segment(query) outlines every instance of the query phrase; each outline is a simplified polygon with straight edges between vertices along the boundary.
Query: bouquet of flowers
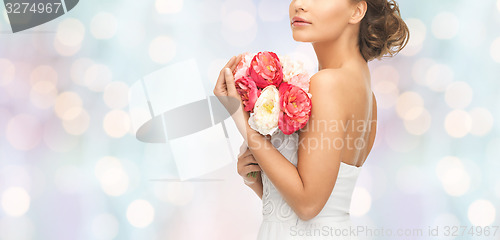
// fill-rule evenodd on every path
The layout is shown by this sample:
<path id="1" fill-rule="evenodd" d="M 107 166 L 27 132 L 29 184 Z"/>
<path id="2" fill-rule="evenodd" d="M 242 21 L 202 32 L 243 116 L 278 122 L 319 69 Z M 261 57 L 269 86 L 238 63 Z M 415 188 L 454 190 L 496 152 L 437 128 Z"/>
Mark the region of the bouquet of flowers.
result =
<path id="1" fill-rule="evenodd" d="M 249 124 L 251 128 L 263 135 L 273 135 L 278 131 L 282 131 L 284 134 L 289 135 L 304 127 L 308 122 L 311 112 L 311 99 L 312 95 L 309 92 L 309 84 L 310 78 L 309 74 L 305 71 L 302 63 L 298 61 L 294 61 L 288 56 L 278 56 L 272 52 L 264 51 L 256 54 L 244 53 L 242 59 L 233 72 L 237 91 L 241 97 L 245 111 L 250 112 Z M 256 172 L 252 172 L 251 175 L 255 177 Z"/>

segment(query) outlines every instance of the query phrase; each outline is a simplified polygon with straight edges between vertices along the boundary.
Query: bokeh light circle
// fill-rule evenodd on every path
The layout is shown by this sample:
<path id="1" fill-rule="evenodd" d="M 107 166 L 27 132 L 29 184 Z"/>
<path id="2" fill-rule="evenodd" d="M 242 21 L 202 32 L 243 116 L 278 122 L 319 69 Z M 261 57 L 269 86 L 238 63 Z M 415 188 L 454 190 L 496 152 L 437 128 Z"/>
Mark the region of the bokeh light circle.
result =
<path id="1" fill-rule="evenodd" d="M 366 214 L 367 214 L 371 207 L 372 202 L 372 198 L 370 192 L 369 194 L 368 190 L 362 187 L 355 187 L 353 191 L 352 197 L 352 201 L 350 207 L 350 214 L 353 216 L 362 216 Z"/>
<path id="2" fill-rule="evenodd" d="M 54 42 L 54 47 L 58 53 L 64 56 L 69 56 L 73 55 L 80 50 L 82 42 L 85 36 L 85 28 L 83 24 L 77 19 L 73 18 L 67 18 L 59 23 L 57 30 L 56 36 Z"/>
<path id="3" fill-rule="evenodd" d="M 444 124 L 446 132 L 451 136 L 457 138 L 461 138 L 467 135 L 471 129 L 472 125 L 472 121 L 471 117 L 469 113 L 462 110 L 454 110 L 447 114 Z"/>
<path id="4" fill-rule="evenodd" d="M 108 112 L 104 118 L 103 123 L 103 129 L 105 130 L 106 134 L 114 138 L 118 138 L 122 137 L 130 131 L 131 125 L 131 121 L 128 113 L 125 112 L 121 110 L 113 110 L 109 112 Z"/>
<path id="5" fill-rule="evenodd" d="M 429 129 L 431 125 L 432 121 L 432 117 L 428 110 L 424 108 L 422 108 L 414 111 L 419 112 L 419 114 L 413 119 L 408 120 L 404 120 L 404 124 L 406 129 L 410 134 L 417 135 L 422 135 L 426 133 Z"/>
<path id="6" fill-rule="evenodd" d="M 2 207 L 5 213 L 11 216 L 18 217 L 23 215 L 29 210 L 30 206 L 30 197 L 26 190 L 22 188 L 18 187 L 9 187 L 2 193 L 1 200 Z"/>
<path id="7" fill-rule="evenodd" d="M 48 65 L 40 65 L 33 69 L 33 70 L 30 75 L 30 81 L 31 85 L 33 85 L 40 81 L 46 81 L 50 82 L 55 85 L 57 84 L 58 78 L 58 74 L 54 68 Z"/>
<path id="8" fill-rule="evenodd" d="M 63 120 L 70 120 L 75 118 L 79 114 L 83 104 L 83 102 L 81 98 L 77 93 L 69 91 L 65 91 L 67 92 L 60 93 L 56 99 L 55 101 L 54 110 L 57 116 Z"/>
<path id="9" fill-rule="evenodd" d="M 498 63 L 500 63 L 500 37 L 497 37 L 492 43 L 490 49 L 490 54 L 494 61 Z"/>
<path id="10" fill-rule="evenodd" d="M 124 194 L 128 190 L 129 186 L 129 177 L 119 159 L 114 157 L 108 156 L 102 158 L 96 163 L 95 167 L 94 172 L 100 183 L 102 188 L 105 193 L 111 196 L 119 196 Z"/>
<path id="11" fill-rule="evenodd" d="M 494 223 L 496 216 L 496 209 L 494 205 L 489 201 L 484 199 L 479 199 L 470 204 L 470 205 L 468 209 L 468 218 L 472 225 L 477 226 L 488 226 Z"/>
<path id="12" fill-rule="evenodd" d="M 494 122 L 493 117 L 491 113 L 488 109 L 484 108 L 475 108 L 469 112 L 472 121 L 471 126 L 470 133 L 473 135 L 481 136 L 485 135 L 491 131 Z"/>
<path id="13" fill-rule="evenodd" d="M 152 205 L 147 201 L 142 199 L 139 199 L 134 201 L 128 206 L 126 214 L 128 220 L 131 225 L 138 228 L 144 228 L 151 224 L 154 219 L 155 211 Z"/>
<path id="14" fill-rule="evenodd" d="M 81 44 L 85 35 L 85 28 L 83 24 L 77 19 L 71 18 L 67 18 L 59 23 L 56 35 L 56 39 L 61 43 L 68 46 L 76 46 Z"/>
<path id="15" fill-rule="evenodd" d="M 459 158 L 452 156 L 446 156 L 437 163 L 436 169 L 436 173 L 441 182 L 445 192 L 452 196 L 461 196 L 465 194 L 469 190 L 471 183 L 471 179 L 470 175 L 467 171 L 462 162 Z"/>
<path id="16" fill-rule="evenodd" d="M 422 97 L 418 93 L 410 91 L 408 91 L 403 93 L 399 96 L 397 101 L 396 110 L 399 116 L 404 120 L 412 120 L 416 118 L 420 115 L 423 110 L 424 105 L 424 101 Z"/>

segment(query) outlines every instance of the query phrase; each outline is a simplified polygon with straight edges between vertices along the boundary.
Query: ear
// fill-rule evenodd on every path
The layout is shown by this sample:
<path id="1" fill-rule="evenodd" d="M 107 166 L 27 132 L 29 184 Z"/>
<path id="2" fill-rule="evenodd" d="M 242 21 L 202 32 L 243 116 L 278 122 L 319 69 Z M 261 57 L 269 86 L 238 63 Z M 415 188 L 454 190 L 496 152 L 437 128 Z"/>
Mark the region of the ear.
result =
<path id="1" fill-rule="evenodd" d="M 349 23 L 354 24 L 356 24 L 362 20 L 366 13 L 367 9 L 367 5 L 366 1 L 359 1 L 359 2 L 355 4 L 353 10 Z"/>

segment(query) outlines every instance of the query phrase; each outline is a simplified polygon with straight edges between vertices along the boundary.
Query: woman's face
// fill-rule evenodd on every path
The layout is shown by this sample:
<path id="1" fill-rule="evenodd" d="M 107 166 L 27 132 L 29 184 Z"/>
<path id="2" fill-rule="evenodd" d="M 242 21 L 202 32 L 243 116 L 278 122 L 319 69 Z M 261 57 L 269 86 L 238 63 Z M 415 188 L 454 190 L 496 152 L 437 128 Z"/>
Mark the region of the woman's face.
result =
<path id="1" fill-rule="evenodd" d="M 294 40 L 302 42 L 318 42 L 332 40 L 338 38 L 348 25 L 353 10 L 354 4 L 351 3 L 351 0 L 292 0 L 289 7 L 289 12 L 290 22 Z M 293 18 L 295 17 L 300 17 L 311 24 L 292 24 Z"/>

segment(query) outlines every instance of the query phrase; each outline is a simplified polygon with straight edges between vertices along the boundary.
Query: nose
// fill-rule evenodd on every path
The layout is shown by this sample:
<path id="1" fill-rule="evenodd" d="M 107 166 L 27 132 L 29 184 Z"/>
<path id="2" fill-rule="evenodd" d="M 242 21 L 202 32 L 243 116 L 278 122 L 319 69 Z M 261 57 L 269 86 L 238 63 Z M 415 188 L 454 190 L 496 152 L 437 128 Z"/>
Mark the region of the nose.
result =
<path id="1" fill-rule="evenodd" d="M 299 9 L 303 11 L 305 11 L 303 1 L 301 0 L 295 0 L 294 3 L 295 12 L 298 12 L 299 10 Z"/>

